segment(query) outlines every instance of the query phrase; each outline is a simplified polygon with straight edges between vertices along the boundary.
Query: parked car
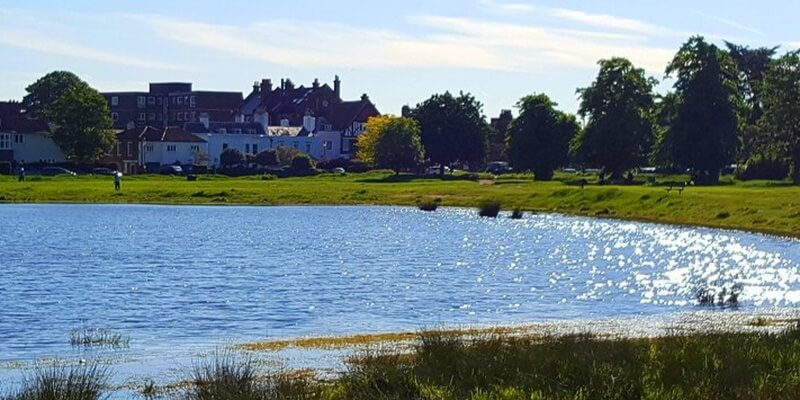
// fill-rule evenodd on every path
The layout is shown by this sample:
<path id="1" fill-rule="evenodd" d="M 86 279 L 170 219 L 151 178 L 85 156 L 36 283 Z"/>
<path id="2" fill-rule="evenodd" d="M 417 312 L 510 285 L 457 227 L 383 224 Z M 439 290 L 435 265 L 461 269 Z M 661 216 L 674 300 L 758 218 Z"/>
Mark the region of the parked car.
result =
<path id="1" fill-rule="evenodd" d="M 159 174 L 168 175 L 182 175 L 184 171 L 182 167 L 181 166 L 173 165 L 166 165 L 159 168 Z"/>
<path id="2" fill-rule="evenodd" d="M 92 174 L 97 175 L 114 175 L 115 171 L 109 168 L 95 168 L 92 170 Z"/>
<path id="3" fill-rule="evenodd" d="M 43 167 L 41 174 L 44 176 L 48 176 L 67 175 L 76 176 L 77 173 L 67 169 L 60 167 Z"/>
<path id="4" fill-rule="evenodd" d="M 511 172 L 512 170 L 507 162 L 501 161 L 494 161 L 487 164 L 486 172 L 491 173 L 495 175 L 498 175 Z"/>
<path id="5" fill-rule="evenodd" d="M 341 167 L 336 167 L 338 168 L 334 168 L 331 172 L 335 174 L 343 175 L 346 173 L 345 169 Z"/>
<path id="6" fill-rule="evenodd" d="M 428 166 L 425 172 L 425 175 L 439 175 L 441 171 L 440 172 L 441 167 L 437 165 L 433 165 L 435 166 Z M 451 173 L 451 169 L 447 166 L 444 167 L 445 174 L 447 174 Z"/>

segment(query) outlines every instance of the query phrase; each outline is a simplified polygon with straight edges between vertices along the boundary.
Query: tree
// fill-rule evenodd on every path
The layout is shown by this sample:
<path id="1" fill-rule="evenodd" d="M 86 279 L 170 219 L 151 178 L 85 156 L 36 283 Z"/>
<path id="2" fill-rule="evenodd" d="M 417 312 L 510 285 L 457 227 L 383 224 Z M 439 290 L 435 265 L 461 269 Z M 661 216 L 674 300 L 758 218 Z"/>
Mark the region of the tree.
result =
<path id="1" fill-rule="evenodd" d="M 312 159 L 308 154 L 299 153 L 292 159 L 291 164 L 291 168 L 297 171 L 306 171 L 313 170 L 315 167 L 314 161 Z"/>
<path id="2" fill-rule="evenodd" d="M 682 99 L 677 115 L 662 144 L 667 147 L 662 151 L 668 155 L 674 165 L 695 169 L 695 179 L 701 182 L 717 183 L 722 167 L 734 161 L 739 146 L 738 131 L 738 122 L 735 105 L 737 101 L 737 86 L 735 66 L 730 58 L 715 46 L 708 43 L 701 37 L 695 36 L 682 46 L 666 70 L 668 76 L 675 75 L 677 79 L 674 85 L 677 93 Z"/>
<path id="3" fill-rule="evenodd" d="M 574 116 L 559 111 L 554 108 L 557 104 L 544 94 L 525 96 L 516 104 L 520 111 L 519 115 L 511 124 L 508 130 L 508 152 L 512 166 L 518 169 L 532 170 L 536 180 L 551 180 L 555 169 L 567 162 L 570 142 L 579 130 L 579 126 Z"/>
<path id="4" fill-rule="evenodd" d="M 636 67 L 628 60 L 623 58 L 613 58 L 599 61 L 600 72 L 591 86 L 577 91 L 581 98 L 579 116 L 589 119 L 585 127 L 574 139 L 571 150 L 579 161 L 601 167 L 615 179 L 621 178 L 624 172 L 636 166 L 648 157 L 653 143 L 653 126 L 649 117 L 654 105 L 653 88 L 657 82 L 654 78 L 647 77 L 644 70 Z"/>
<path id="5" fill-rule="evenodd" d="M 284 166 L 289 166 L 297 155 L 302 154 L 299 150 L 293 147 L 282 146 L 278 146 L 275 150 L 278 158 L 279 163 Z"/>
<path id="6" fill-rule="evenodd" d="M 73 88 L 88 87 L 89 85 L 73 73 L 66 71 L 53 71 L 40 78 L 26 88 L 28 94 L 23 98 L 22 103 L 23 107 L 28 115 L 34 118 L 41 118 L 46 116 L 47 109 L 56 102 L 59 98 Z"/>
<path id="7" fill-rule="evenodd" d="M 763 91 L 763 100 L 765 113 L 762 122 L 762 127 L 771 139 L 771 141 L 781 155 L 791 160 L 790 174 L 795 185 L 800 185 L 800 52 L 793 51 L 778 59 L 767 72 L 764 80 Z"/>
<path id="8" fill-rule="evenodd" d="M 111 129 L 113 123 L 106 100 L 99 92 L 87 85 L 78 85 L 70 88 L 59 96 L 53 103 L 44 108 L 44 115 L 54 127 L 52 134 L 52 139 L 62 150 L 68 158 L 83 161 L 93 161 L 107 152 L 116 142 L 116 137 Z"/>
<path id="9" fill-rule="evenodd" d="M 463 162 L 474 166 L 482 164 L 485 160 L 488 144 L 488 137 L 490 129 L 482 110 L 482 104 L 471 95 L 461 92 L 457 98 L 448 92 L 442 94 L 435 94 L 427 100 L 417 105 L 410 113 L 410 117 L 418 121 L 421 129 L 421 139 L 427 156 L 431 162 L 440 164 L 444 174 L 444 166 L 456 162 Z"/>
<path id="10" fill-rule="evenodd" d="M 267 149 L 258 153 L 255 157 L 255 163 L 262 166 L 271 166 L 279 164 L 278 156 L 276 151 L 272 149 Z"/>
<path id="11" fill-rule="evenodd" d="M 359 138 L 359 158 L 363 160 L 369 160 L 373 163 L 382 167 L 391 168 L 398 175 L 401 170 L 418 166 L 424 160 L 424 150 L 420 139 L 421 134 L 418 122 L 411 118 L 388 116 L 381 116 L 368 119 L 366 130 Z M 362 140 L 365 145 L 362 147 Z"/>
<path id="12" fill-rule="evenodd" d="M 223 151 L 220 156 L 220 164 L 224 167 L 228 167 L 237 165 L 241 165 L 245 160 L 245 156 L 240 150 L 233 148 L 228 148 Z"/>

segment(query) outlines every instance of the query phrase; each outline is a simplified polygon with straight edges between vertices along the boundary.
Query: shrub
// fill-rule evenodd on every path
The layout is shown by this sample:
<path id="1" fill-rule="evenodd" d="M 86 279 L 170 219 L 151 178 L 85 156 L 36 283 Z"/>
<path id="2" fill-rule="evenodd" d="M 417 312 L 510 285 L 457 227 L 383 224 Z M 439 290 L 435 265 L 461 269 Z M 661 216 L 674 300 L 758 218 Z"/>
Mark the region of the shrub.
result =
<path id="1" fill-rule="evenodd" d="M 423 211 L 430 212 L 436 211 L 439 205 L 437 202 L 431 201 L 426 201 L 418 204 L 419 209 Z"/>
<path id="2" fill-rule="evenodd" d="M 291 164 L 291 168 L 298 171 L 306 171 L 313 170 L 315 167 L 314 162 L 311 157 L 306 154 L 297 154 L 292 160 Z"/>
<path id="3" fill-rule="evenodd" d="M 501 204 L 497 201 L 490 200 L 482 202 L 479 206 L 479 215 L 482 217 L 487 217 L 494 218 L 498 216 L 501 209 Z"/>
<path id="4" fill-rule="evenodd" d="M 293 159 L 302 152 L 292 147 L 280 146 L 275 149 L 278 158 L 278 162 L 282 165 L 287 166 L 291 165 Z"/>
<path id="5" fill-rule="evenodd" d="M 243 153 L 237 149 L 232 148 L 228 148 L 223 151 L 220 156 L 220 164 L 224 167 L 228 167 L 237 165 L 241 165 L 245 160 L 245 157 Z"/>
<path id="6" fill-rule="evenodd" d="M 262 166 L 273 166 L 279 164 L 279 159 L 276 150 L 271 149 L 267 149 L 260 152 L 255 156 L 255 163 Z"/>
<path id="7" fill-rule="evenodd" d="M 738 176 L 739 179 L 746 180 L 764 179 L 765 180 L 784 180 L 789 174 L 789 164 L 779 158 L 775 157 L 756 155 L 747 162 L 743 170 Z"/>
<path id="8" fill-rule="evenodd" d="M 523 210 L 519 207 L 516 207 L 512 212 L 511 216 L 509 217 L 512 219 L 522 219 L 524 215 L 524 214 Z"/>

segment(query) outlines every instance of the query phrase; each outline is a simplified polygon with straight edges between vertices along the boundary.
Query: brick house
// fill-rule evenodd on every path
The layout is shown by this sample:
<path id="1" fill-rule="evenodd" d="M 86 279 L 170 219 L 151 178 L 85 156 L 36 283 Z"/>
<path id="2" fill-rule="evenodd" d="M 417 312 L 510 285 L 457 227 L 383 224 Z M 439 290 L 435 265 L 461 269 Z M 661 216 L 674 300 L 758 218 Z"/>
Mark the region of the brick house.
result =
<path id="1" fill-rule="evenodd" d="M 117 133 L 118 143 L 103 162 L 116 163 L 124 173 L 130 174 L 139 172 L 144 167 L 154 169 L 164 165 L 176 164 L 185 165 L 195 165 L 205 163 L 208 155 L 208 143 L 203 139 L 186 131 L 182 128 L 172 126 L 164 128 L 149 126 L 131 128 Z"/>

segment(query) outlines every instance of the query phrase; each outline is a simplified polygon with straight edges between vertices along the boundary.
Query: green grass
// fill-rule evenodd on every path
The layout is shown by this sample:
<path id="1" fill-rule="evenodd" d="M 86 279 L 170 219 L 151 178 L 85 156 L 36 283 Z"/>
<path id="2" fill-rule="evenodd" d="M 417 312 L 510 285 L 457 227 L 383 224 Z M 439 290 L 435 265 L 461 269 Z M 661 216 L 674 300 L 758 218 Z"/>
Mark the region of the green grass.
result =
<path id="1" fill-rule="evenodd" d="M 642 186 L 597 186 L 593 177 L 586 177 L 590 184 L 583 189 L 573 183 L 575 175 L 557 175 L 553 182 L 534 182 L 529 175 L 505 175 L 494 179 L 480 175 L 449 176 L 442 180 L 436 177 L 394 176 L 390 171 L 376 171 L 371 173 L 339 175 L 325 174 L 313 177 L 262 180 L 261 176 L 234 178 L 215 176 L 200 176 L 197 182 L 188 182 L 184 178 L 149 175 L 125 176 L 120 193 L 113 192 L 113 180 L 103 177 L 31 177 L 28 182 L 18 183 L 14 177 L 0 175 L 0 201 L 11 202 L 143 203 L 154 204 L 246 204 L 269 205 L 300 204 L 346 204 L 403 205 L 414 206 L 432 199 L 441 199 L 440 206 L 477 207 L 481 201 L 489 199 L 501 203 L 510 210 L 516 208 L 526 211 L 547 212 L 738 229 L 800 237 L 800 187 L 793 187 L 784 182 L 751 181 L 743 182 L 724 179 L 722 185 L 710 187 L 688 187 L 683 193 L 669 192 L 661 184 Z M 659 177 L 659 182 L 684 182 L 687 176 Z"/>

